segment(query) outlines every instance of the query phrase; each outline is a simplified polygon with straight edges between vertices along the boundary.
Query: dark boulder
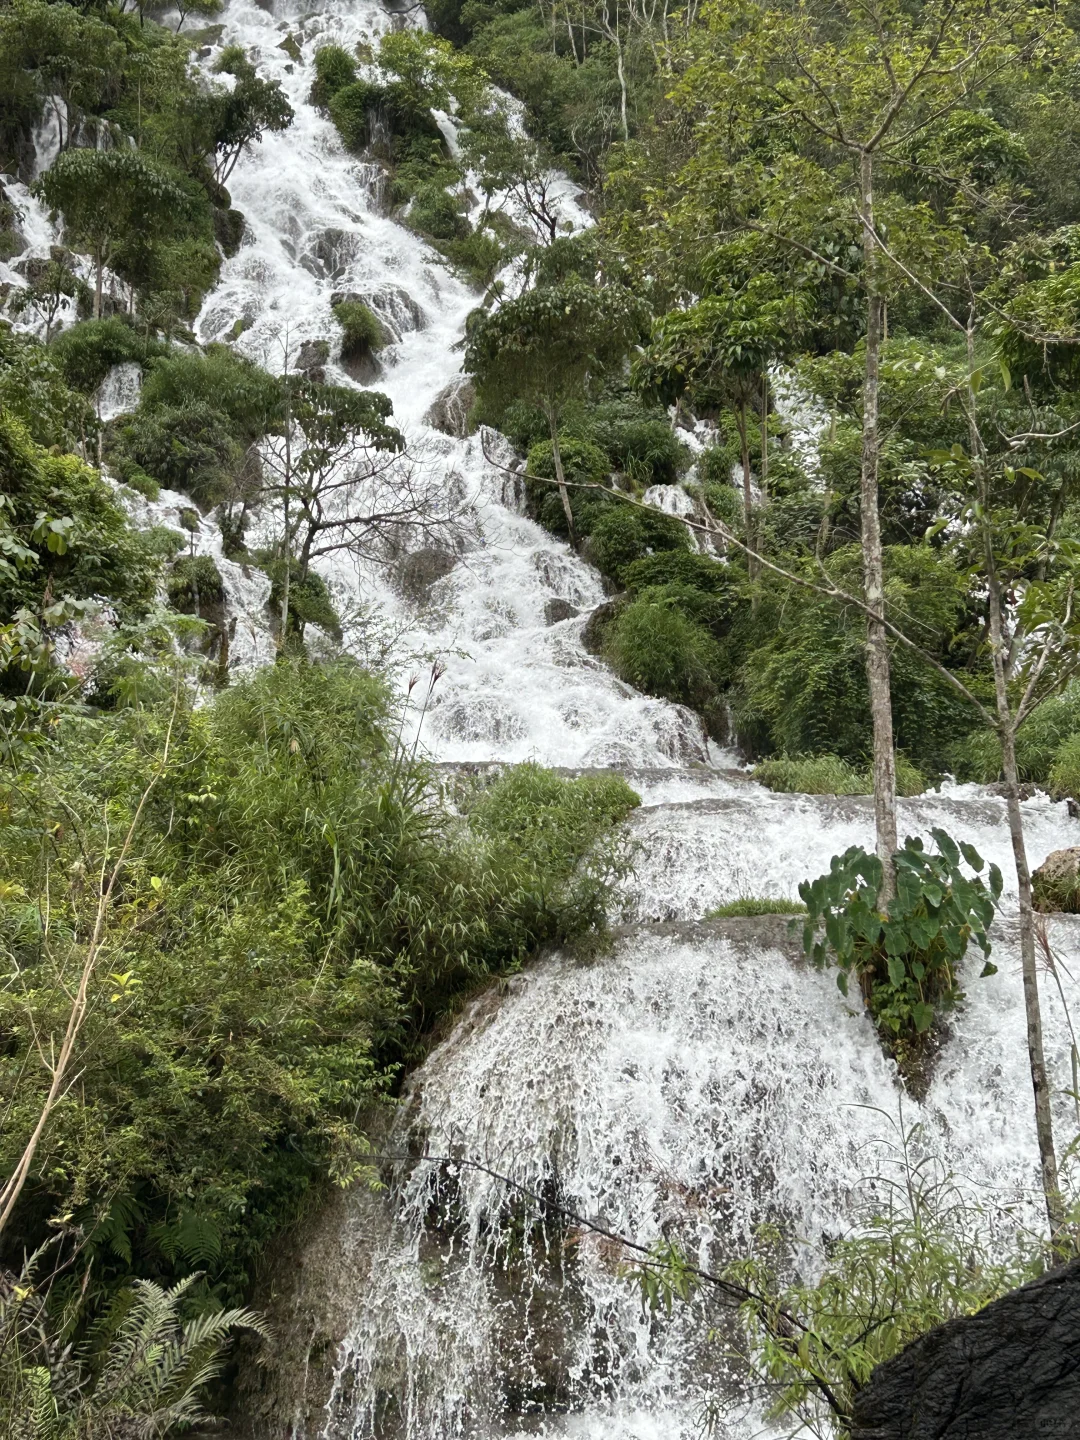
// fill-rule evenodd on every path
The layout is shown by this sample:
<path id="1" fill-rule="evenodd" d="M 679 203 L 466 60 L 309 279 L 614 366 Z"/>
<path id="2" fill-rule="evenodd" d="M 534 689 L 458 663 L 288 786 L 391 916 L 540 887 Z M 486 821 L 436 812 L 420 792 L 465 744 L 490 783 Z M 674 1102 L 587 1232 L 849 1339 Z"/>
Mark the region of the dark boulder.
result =
<path id="1" fill-rule="evenodd" d="M 544 607 L 545 623 L 549 626 L 577 617 L 580 613 L 579 609 L 566 599 L 559 597 L 547 600 Z"/>
<path id="2" fill-rule="evenodd" d="M 972 1316 L 955 1319 L 919 1338 L 893 1359 L 877 1367 L 856 1399 L 850 1440 L 1080 1440 L 1080 1260 L 1010 1293 Z"/>

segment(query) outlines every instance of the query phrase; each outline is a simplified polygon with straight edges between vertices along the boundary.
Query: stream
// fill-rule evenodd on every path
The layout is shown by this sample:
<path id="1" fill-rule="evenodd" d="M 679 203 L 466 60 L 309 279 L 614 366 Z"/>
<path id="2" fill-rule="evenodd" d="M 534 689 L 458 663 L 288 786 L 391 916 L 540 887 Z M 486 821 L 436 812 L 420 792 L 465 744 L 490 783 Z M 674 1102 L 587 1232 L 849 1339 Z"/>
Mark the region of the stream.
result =
<path id="1" fill-rule="evenodd" d="M 368 657 L 392 646 L 425 694 L 434 658 L 446 668 L 412 721 L 422 750 L 443 765 L 533 760 L 564 768 L 619 767 L 643 798 L 628 827 L 638 854 L 610 954 L 550 956 L 475 1000 L 410 1080 L 388 1144 L 395 1153 L 450 1158 L 396 1164 L 381 1194 L 358 1193 L 338 1203 L 334 1234 L 304 1283 L 331 1292 L 337 1322 L 313 1321 L 294 1361 L 265 1382 L 279 1396 L 253 1434 L 304 1440 L 432 1440 L 542 1434 L 596 1440 L 682 1440 L 710 1416 L 730 1440 L 775 1433 L 748 1399 L 738 1364 L 724 1357 L 726 1317 L 702 1298 L 659 1319 L 647 1313 L 613 1243 L 552 1219 L 540 1196 L 646 1245 L 668 1235 L 712 1267 L 745 1250 L 764 1221 L 788 1235 L 793 1259 L 846 1227 L 862 1178 L 893 1163 L 902 1131 L 983 1206 L 997 1233 L 1039 1224 L 1038 1172 L 1015 930 L 1015 886 L 1003 800 L 986 788 L 955 785 L 901 804 L 901 835 L 943 827 L 1001 865 L 1007 888 L 995 939 L 996 977 L 976 979 L 982 956 L 967 959 L 967 1002 L 955 1015 L 924 1101 L 907 1098 L 868 1021 L 827 975 L 800 967 L 781 921 L 705 922 L 708 909 L 743 895 L 787 897 L 851 843 L 872 845 L 873 813 L 868 799 L 771 794 L 708 740 L 691 711 L 634 692 L 583 647 L 587 614 L 606 597 L 597 572 L 523 514 L 523 488 L 505 441 L 453 437 L 425 419 L 460 371 L 459 339 L 478 296 L 418 238 L 381 211 L 379 169 L 346 153 L 332 125 L 308 103 L 317 44 L 371 41 L 396 21 L 372 0 L 311 9 L 283 0 L 228 0 L 221 43 L 242 43 L 263 74 L 280 80 L 297 114 L 292 128 L 251 147 L 228 184 L 248 229 L 196 323 L 200 341 L 226 340 L 243 321 L 236 348 L 275 371 L 307 341 L 331 341 L 327 378 L 343 384 L 330 297 L 350 293 L 371 305 L 393 338 L 371 383 L 390 396 L 414 466 L 452 495 L 467 521 L 448 536 L 437 579 L 403 584 L 408 548 L 389 566 L 337 557 L 321 568 L 343 615 L 346 646 Z M 223 558 L 216 524 L 205 519 L 194 543 L 217 560 L 226 584 L 231 666 L 242 669 L 271 659 L 266 577 Z M 1057 990 L 1043 981 L 1047 1049 L 1060 1137 L 1070 1137 L 1068 1030 Z M 1039 794 L 1023 804 L 1030 862 L 1080 840 L 1080 822 Z M 1080 918 L 1049 921 L 1049 940 L 1074 975 L 1080 975 Z M 142 522 L 176 525 L 185 498 L 164 491 L 157 502 L 132 502 Z M 132 406 L 138 377 L 113 374 L 100 401 L 105 416 Z M 301 1289 L 290 1302 L 301 1330 L 323 1301 Z M 472 1159 L 514 1179 L 522 1191 L 460 1161 Z M 562 201 L 572 224 L 582 220 L 569 182 Z M 1080 1015 L 1080 986 L 1063 972 L 1061 981 Z M 297 64 L 280 45 L 291 34 L 304 57 Z M 49 243 L 37 216 L 33 243 Z"/>

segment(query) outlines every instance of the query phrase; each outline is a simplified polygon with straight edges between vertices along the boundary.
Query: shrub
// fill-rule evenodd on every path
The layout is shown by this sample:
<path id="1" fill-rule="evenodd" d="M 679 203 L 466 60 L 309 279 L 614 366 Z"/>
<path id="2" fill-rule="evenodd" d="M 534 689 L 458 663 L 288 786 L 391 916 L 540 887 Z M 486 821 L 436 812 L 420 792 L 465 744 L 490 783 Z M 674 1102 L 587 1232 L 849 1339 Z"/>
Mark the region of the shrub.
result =
<path id="1" fill-rule="evenodd" d="M 356 358 L 375 353 L 386 344 L 386 335 L 380 320 L 367 305 L 358 301 L 340 301 L 333 306 L 333 313 L 343 331 L 341 353 L 343 358 Z"/>
<path id="2" fill-rule="evenodd" d="M 356 67 L 352 58 L 342 47 L 332 44 L 320 46 L 315 52 L 314 61 L 316 76 L 311 93 L 311 103 L 324 109 L 338 92 L 356 82 Z"/>
<path id="3" fill-rule="evenodd" d="M 160 485 L 184 493 L 205 510 L 225 497 L 244 456 L 228 415 L 205 400 L 194 399 L 182 404 L 153 406 L 144 403 L 112 436 L 110 451 L 117 459 L 119 468 L 128 468 L 131 475 L 141 472 Z"/>
<path id="4" fill-rule="evenodd" d="M 652 554 L 632 562 L 627 568 L 624 577 L 628 588 L 637 591 L 660 585 L 679 584 L 694 588 L 710 595 L 720 594 L 731 585 L 731 573 L 728 567 L 710 556 L 687 549 L 671 549 Z"/>
<path id="5" fill-rule="evenodd" d="M 363 80 L 357 80 L 337 90 L 328 101 L 329 114 L 345 145 L 350 151 L 359 152 L 367 147 L 370 133 L 370 116 L 383 94 L 381 88 Z"/>
<path id="6" fill-rule="evenodd" d="M 593 442 L 559 434 L 560 457 L 566 479 L 580 482 L 600 482 L 609 474 L 609 465 L 603 451 Z M 528 451 L 527 475 L 550 480 L 555 480 L 553 445 L 549 437 L 535 442 Z M 546 431 L 547 423 L 541 415 L 540 424 Z M 542 494 L 549 493 L 546 486 Z"/>
<path id="7" fill-rule="evenodd" d="M 385 1097 L 399 1066 L 458 995 L 488 975 L 517 966 L 537 943 L 563 943 L 602 925 L 613 885 L 626 871 L 630 852 L 611 828 L 637 801 L 623 781 L 609 774 L 568 781 L 531 765 L 469 790 L 456 815 L 443 806 L 427 768 L 395 749 L 389 688 L 348 660 L 320 667 L 282 658 L 195 710 L 185 693 L 174 717 L 169 673 L 166 701 L 72 720 L 53 741 L 48 768 L 29 771 L 0 812 L 5 886 L 0 889 L 0 939 L 12 968 L 0 995 L 0 1101 L 5 1109 L 0 1165 L 11 1166 L 33 1124 L 49 1075 L 29 1062 L 35 1035 L 57 1033 L 69 1006 L 64 983 L 99 897 L 85 881 L 82 855 L 99 855 L 130 823 L 171 728 L 170 762 L 148 799 L 107 921 L 108 965 L 93 977 L 91 1006 L 79 1042 L 79 1077 L 43 1138 L 31 1186 L 13 1232 L 37 1244 L 51 1214 L 70 1215 L 86 1230 L 97 1285 L 131 1273 L 157 1277 L 202 1268 L 221 1301 L 244 1290 L 256 1256 L 313 1184 L 332 1178 L 344 1183 L 366 1173 L 364 1116 Z M 49 887 L 55 943 L 44 952 L 32 902 Z M 68 878 L 57 891 L 54 867 Z"/>
<path id="8" fill-rule="evenodd" d="M 612 464 L 642 484 L 671 483 L 689 466 L 689 450 L 677 437 L 665 413 L 661 410 L 644 406 L 638 400 L 619 400 L 600 404 L 589 413 L 587 422 L 591 436 L 607 453 Z"/>
<path id="9" fill-rule="evenodd" d="M 17 419 L 0 411 L 0 473 L 3 493 L 0 499 L 0 535 L 33 555 L 33 563 L 0 565 L 0 614 L 7 618 L 24 606 L 36 612 L 49 594 L 54 601 L 66 596 L 79 600 L 108 596 L 122 611 L 142 612 L 154 596 L 160 561 L 147 537 L 133 528 L 112 491 L 99 474 L 73 455 L 53 454 L 34 444 Z"/>
<path id="10" fill-rule="evenodd" d="M 807 907 L 803 902 L 784 898 L 756 897 L 744 897 L 711 909 L 704 915 L 706 920 L 774 915 L 792 915 L 805 913 Z"/>
<path id="11" fill-rule="evenodd" d="M 166 580 L 166 592 L 171 605 L 183 613 L 199 613 L 202 607 L 219 603 L 224 599 L 224 586 L 221 574 L 212 558 L 208 556 L 185 556 L 176 561 Z"/>
<path id="12" fill-rule="evenodd" d="M 610 576 L 621 585 L 625 585 L 630 567 L 654 551 L 679 551 L 689 549 L 690 541 L 685 526 L 674 517 L 615 503 L 599 514 L 589 533 L 591 557 L 603 573 Z"/>
<path id="13" fill-rule="evenodd" d="M 856 767 L 833 754 L 805 757 L 777 757 L 760 762 L 753 770 L 754 779 L 775 792 L 831 795 L 857 795 L 873 793 L 872 773 L 869 769 Z M 902 796 L 915 796 L 926 790 L 926 781 L 904 755 L 897 753 L 896 758 L 897 793 Z"/>
<path id="14" fill-rule="evenodd" d="M 256 364 L 225 345 L 211 344 L 202 351 L 172 351 L 152 361 L 144 380 L 138 414 L 144 416 L 160 407 L 183 408 L 201 403 L 224 417 L 238 442 L 245 447 L 270 431 L 281 417 L 281 391 L 279 382 Z"/>
<path id="15" fill-rule="evenodd" d="M 464 241 L 471 233 L 471 227 L 466 217 L 461 213 L 462 200 L 449 194 L 437 181 L 421 186 L 415 193 L 405 217 L 410 228 L 438 242 Z"/>
<path id="16" fill-rule="evenodd" d="M 505 262 L 509 253 L 507 247 L 498 239 L 485 231 L 473 229 L 465 238 L 443 242 L 439 248 L 446 258 L 480 286 L 490 285 Z"/>
<path id="17" fill-rule="evenodd" d="M 340 643 L 342 636 L 341 621 L 332 600 L 328 586 L 321 576 L 311 571 L 302 576 L 299 563 L 293 559 L 291 566 L 288 625 L 290 632 L 302 636 L 306 625 L 310 623 L 319 626 L 335 641 Z M 280 616 L 284 595 L 284 562 L 280 558 L 270 562 L 266 567 L 272 582 L 269 603 L 271 615 L 277 621 Z"/>
<path id="18" fill-rule="evenodd" d="M 61 332 L 50 345 L 50 354 L 59 365 L 66 382 L 73 388 L 90 395 L 98 389 L 113 366 L 132 361 L 145 364 L 152 355 L 162 353 L 163 346 L 147 340 L 135 330 L 127 320 L 114 316 L 105 319 L 87 320 L 76 324 Z"/>
<path id="19" fill-rule="evenodd" d="M 939 1010 L 953 1008 L 963 997 L 956 971 L 972 938 L 988 958 L 992 949 L 987 934 L 1001 893 L 1002 877 L 996 865 L 990 865 L 985 883 L 980 876 L 985 864 L 970 844 L 957 844 L 941 829 L 931 831 L 939 854 L 928 853 L 918 837 L 908 839 L 895 857 L 897 889 L 885 915 L 877 906 L 883 873 L 880 860 L 856 845 L 832 860 L 829 874 L 801 883 L 798 891 L 808 910 L 802 934 L 803 948 L 819 968 L 836 964 L 838 987 L 847 996 L 850 978 L 855 977 L 877 1027 L 903 1060 L 915 1038 L 926 1033 Z M 963 874 L 960 858 L 974 871 L 974 879 Z M 997 973 L 987 957 L 982 975 Z"/>
<path id="20" fill-rule="evenodd" d="M 649 694 L 699 708 L 711 705 L 716 697 L 715 673 L 720 669 L 720 653 L 715 640 L 699 625 L 668 605 L 645 597 L 634 601 L 619 612 L 604 638 L 605 655 L 622 679 Z"/>

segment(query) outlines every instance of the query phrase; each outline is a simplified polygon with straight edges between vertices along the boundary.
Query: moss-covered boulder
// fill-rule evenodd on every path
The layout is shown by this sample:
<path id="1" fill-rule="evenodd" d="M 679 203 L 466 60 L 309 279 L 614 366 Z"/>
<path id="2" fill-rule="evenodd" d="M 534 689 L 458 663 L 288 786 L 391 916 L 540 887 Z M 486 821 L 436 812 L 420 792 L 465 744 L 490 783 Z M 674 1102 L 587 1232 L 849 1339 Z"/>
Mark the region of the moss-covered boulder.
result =
<path id="1" fill-rule="evenodd" d="M 1036 909 L 1042 912 L 1080 913 L 1080 847 L 1070 847 L 1051 852 L 1032 876 L 1033 902 Z"/>

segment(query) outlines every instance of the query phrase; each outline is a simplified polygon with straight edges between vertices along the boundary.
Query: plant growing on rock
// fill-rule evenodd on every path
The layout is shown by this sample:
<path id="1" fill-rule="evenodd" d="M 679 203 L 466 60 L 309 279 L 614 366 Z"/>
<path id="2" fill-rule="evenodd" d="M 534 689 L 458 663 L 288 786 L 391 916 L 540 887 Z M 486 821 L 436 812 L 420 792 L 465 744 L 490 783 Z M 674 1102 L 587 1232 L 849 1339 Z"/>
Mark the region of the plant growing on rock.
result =
<path id="1" fill-rule="evenodd" d="M 880 859 L 856 845 L 833 859 L 828 873 L 798 887 L 808 915 L 802 929 L 802 946 L 817 967 L 837 966 L 837 985 L 845 996 L 854 978 L 881 1035 L 902 1065 L 911 1055 L 940 1012 L 954 1007 L 963 997 L 956 970 L 973 940 L 988 958 L 991 948 L 987 933 L 1001 895 L 1002 879 L 998 866 L 991 864 L 983 881 L 984 861 L 970 844 L 955 841 L 942 829 L 932 831 L 938 854 L 927 851 L 919 837 L 909 838 L 895 855 L 896 891 L 886 911 L 882 908 L 883 870 Z M 987 957 L 983 977 L 997 972 Z M 975 874 L 965 876 L 962 859 Z"/>

